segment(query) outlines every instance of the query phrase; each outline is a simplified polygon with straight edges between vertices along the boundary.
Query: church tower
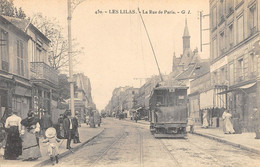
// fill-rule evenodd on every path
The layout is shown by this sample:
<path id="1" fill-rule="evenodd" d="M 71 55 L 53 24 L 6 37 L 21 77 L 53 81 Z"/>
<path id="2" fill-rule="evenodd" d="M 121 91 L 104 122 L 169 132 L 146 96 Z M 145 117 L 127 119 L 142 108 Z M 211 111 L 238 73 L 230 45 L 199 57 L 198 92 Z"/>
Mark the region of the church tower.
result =
<path id="1" fill-rule="evenodd" d="M 187 17 L 185 20 L 185 24 L 184 33 L 182 39 L 183 37 L 183 55 L 186 49 L 190 49 L 190 37 L 187 24 Z"/>

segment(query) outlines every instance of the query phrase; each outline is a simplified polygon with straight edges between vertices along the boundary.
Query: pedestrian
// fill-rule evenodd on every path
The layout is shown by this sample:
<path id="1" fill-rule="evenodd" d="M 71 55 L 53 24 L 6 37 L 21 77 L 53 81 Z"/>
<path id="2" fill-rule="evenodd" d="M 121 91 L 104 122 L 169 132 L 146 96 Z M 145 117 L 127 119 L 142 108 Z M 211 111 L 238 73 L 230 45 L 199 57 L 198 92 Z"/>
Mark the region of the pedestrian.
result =
<path id="1" fill-rule="evenodd" d="M 45 133 L 46 130 L 50 127 L 52 127 L 52 122 L 51 117 L 45 109 L 43 109 L 43 115 L 41 117 L 40 124 L 43 136 L 45 137 L 43 138 L 46 138 Z"/>
<path id="2" fill-rule="evenodd" d="M 101 120 L 99 112 L 96 110 L 94 112 L 94 122 L 97 126 L 98 125 L 99 128 L 100 126 Z"/>
<path id="3" fill-rule="evenodd" d="M 66 114 L 66 116 L 63 122 L 63 126 L 65 134 L 65 136 L 67 140 L 67 147 L 65 148 L 70 149 L 71 149 L 70 143 L 71 145 L 71 140 L 74 139 L 75 135 L 76 123 L 75 119 L 71 116 L 71 111 L 69 110 L 67 110 L 65 116 Z"/>
<path id="4" fill-rule="evenodd" d="M 203 110 L 203 123 L 202 127 L 204 128 L 208 128 L 209 125 L 208 120 L 208 110 L 204 109 L 206 110 Z"/>
<path id="5" fill-rule="evenodd" d="M 51 127 L 49 128 L 45 131 L 45 133 L 46 139 L 42 141 L 44 142 L 42 143 L 47 143 L 48 145 L 48 154 L 52 163 L 53 166 L 54 164 L 54 158 L 56 162 L 57 165 L 59 161 L 58 160 L 59 153 L 58 142 L 60 142 L 60 139 L 57 138 L 56 132 L 55 128 Z"/>
<path id="6" fill-rule="evenodd" d="M 18 115 L 17 117 L 17 112 L 16 112 L 11 109 L 9 109 L 8 112 L 9 112 L 11 116 L 7 117 L 5 124 L 5 126 L 7 134 L 5 149 L 4 153 L 4 157 L 5 159 L 14 160 L 18 158 L 22 153 L 22 141 L 20 137 L 21 127 L 21 119 Z"/>
<path id="7" fill-rule="evenodd" d="M 76 145 L 76 143 L 81 143 L 79 139 L 79 133 L 78 129 L 79 125 L 79 121 L 78 117 L 79 113 L 76 113 L 75 120 L 74 118 L 75 124 L 75 135 L 73 141 Z"/>
<path id="8" fill-rule="evenodd" d="M 253 113 L 251 117 L 253 124 L 254 130 L 256 135 L 255 139 L 260 139 L 260 122 L 259 124 L 260 119 L 259 121 L 260 114 L 257 108 L 255 108 L 257 107 L 253 108 Z"/>
<path id="9" fill-rule="evenodd" d="M 64 132 L 63 125 L 64 115 L 62 114 L 61 113 L 58 119 L 58 127 L 57 136 L 58 138 L 63 139 L 64 137 Z"/>
<path id="10" fill-rule="evenodd" d="M 21 158 L 24 160 L 22 161 L 30 161 L 37 160 L 40 156 L 41 158 L 41 151 L 40 153 L 39 142 L 38 144 L 36 135 L 40 132 L 40 127 L 39 120 L 34 116 L 34 112 L 30 110 L 27 115 L 27 118 L 26 118 L 21 121 L 21 125 L 23 126 L 22 136 L 23 144 L 22 142 L 23 148 L 23 150 Z"/>
<path id="11" fill-rule="evenodd" d="M 90 111 L 89 123 L 90 127 L 91 128 L 95 128 L 95 124 L 94 115 L 94 111 Z"/>
<path id="12" fill-rule="evenodd" d="M 233 125 L 231 121 L 232 115 L 230 114 L 230 110 L 228 109 L 224 111 L 222 115 L 222 117 L 224 121 L 224 125 L 223 130 L 225 134 L 234 134 L 235 132 L 233 128 Z"/>
<path id="13" fill-rule="evenodd" d="M 190 133 L 193 133 L 194 131 L 194 119 L 191 115 L 188 119 L 188 124 L 187 124 L 190 128 Z"/>
<path id="14" fill-rule="evenodd" d="M 85 121 L 88 126 L 89 123 L 89 115 L 86 115 L 85 117 Z"/>

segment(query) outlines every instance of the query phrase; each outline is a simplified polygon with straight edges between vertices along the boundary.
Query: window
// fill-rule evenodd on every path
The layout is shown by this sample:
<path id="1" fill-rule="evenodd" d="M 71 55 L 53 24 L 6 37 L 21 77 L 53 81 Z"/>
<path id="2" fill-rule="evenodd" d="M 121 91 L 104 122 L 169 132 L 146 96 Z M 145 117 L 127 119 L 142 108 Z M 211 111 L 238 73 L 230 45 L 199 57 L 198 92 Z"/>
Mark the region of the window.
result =
<path id="1" fill-rule="evenodd" d="M 233 13 L 234 9 L 234 1 L 232 0 L 227 0 L 226 3 L 226 13 L 229 14 Z"/>
<path id="2" fill-rule="evenodd" d="M 237 19 L 237 43 L 240 43 L 244 38 L 244 19 L 243 15 L 241 16 Z"/>
<path id="3" fill-rule="evenodd" d="M 226 84 L 226 72 L 225 68 L 221 68 L 220 77 L 220 78 L 222 84 Z"/>
<path id="4" fill-rule="evenodd" d="M 229 65 L 229 79 L 230 85 L 234 84 L 234 67 L 233 63 Z"/>
<path id="5" fill-rule="evenodd" d="M 0 51 L 1 55 L 1 60 L 2 70 L 7 71 L 8 73 L 9 69 L 9 58 L 8 47 L 9 49 L 8 42 L 8 33 L 6 31 L 2 30 L 1 31 L 0 41 L 1 53 Z"/>
<path id="6" fill-rule="evenodd" d="M 24 76 L 24 55 L 23 51 L 24 49 L 22 41 L 18 40 L 17 43 L 17 71 L 18 75 Z"/>
<path id="7" fill-rule="evenodd" d="M 249 60 L 250 65 L 249 66 L 250 76 L 254 77 L 255 75 L 256 77 L 257 66 L 257 62 L 255 54 L 252 53 L 251 55 L 250 53 Z"/>
<path id="8" fill-rule="evenodd" d="M 219 7 L 218 8 L 219 10 L 218 17 L 219 15 L 218 19 L 219 17 L 219 22 L 225 21 L 224 20 L 224 0 L 220 0 L 219 3 Z"/>
<path id="9" fill-rule="evenodd" d="M 218 83 L 218 78 L 216 70 L 214 73 L 213 71 L 213 76 L 212 80 L 213 82 L 212 81 L 213 85 L 219 84 Z"/>
<path id="10" fill-rule="evenodd" d="M 255 34 L 257 30 L 257 16 L 256 9 L 256 5 L 252 5 L 254 6 L 250 7 L 249 11 L 249 15 L 248 19 L 249 25 L 248 23 L 249 27 L 249 29 L 248 33 L 249 31 L 249 36 Z"/>
<path id="11" fill-rule="evenodd" d="M 244 63 L 243 58 L 242 58 L 238 60 L 238 70 L 237 68 L 238 72 L 238 80 L 241 81 L 244 79 Z"/>
<path id="12" fill-rule="evenodd" d="M 216 28 L 217 24 L 217 11 L 216 7 L 217 6 L 213 7 L 212 12 L 212 29 Z"/>
<path id="13" fill-rule="evenodd" d="M 221 54 L 223 54 L 225 50 L 225 35 L 223 30 L 220 34 L 220 38 L 219 49 Z"/>
<path id="14" fill-rule="evenodd" d="M 36 50 L 36 54 L 35 61 L 38 62 L 42 62 L 42 57 L 41 59 L 42 54 L 42 51 L 41 46 L 40 48 L 37 44 Z"/>
<path id="15" fill-rule="evenodd" d="M 232 48 L 234 45 L 234 37 L 233 24 L 232 24 L 228 26 L 228 42 L 229 48 Z"/>
<path id="16" fill-rule="evenodd" d="M 212 44 L 212 60 L 214 60 L 217 56 L 217 42 L 216 38 L 214 38 Z"/>

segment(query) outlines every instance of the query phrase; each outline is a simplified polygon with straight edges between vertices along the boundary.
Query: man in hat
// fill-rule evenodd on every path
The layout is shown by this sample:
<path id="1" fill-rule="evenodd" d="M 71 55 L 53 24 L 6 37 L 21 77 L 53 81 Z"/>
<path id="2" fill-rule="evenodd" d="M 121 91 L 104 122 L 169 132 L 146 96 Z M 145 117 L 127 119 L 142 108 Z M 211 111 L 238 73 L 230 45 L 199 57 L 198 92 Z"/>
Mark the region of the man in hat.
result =
<path id="1" fill-rule="evenodd" d="M 46 110 L 43 109 L 43 114 L 40 121 L 40 126 L 42 130 L 43 136 L 44 134 L 44 139 L 46 139 L 45 132 L 49 127 L 52 127 L 52 122 L 51 117 Z"/>
<path id="2" fill-rule="evenodd" d="M 77 121 L 71 116 L 71 112 L 72 111 L 68 110 L 65 112 L 65 116 L 67 117 L 64 118 L 63 125 L 65 137 L 67 138 L 67 149 L 71 149 L 70 143 L 71 145 L 71 140 L 74 139 L 77 126 Z"/>

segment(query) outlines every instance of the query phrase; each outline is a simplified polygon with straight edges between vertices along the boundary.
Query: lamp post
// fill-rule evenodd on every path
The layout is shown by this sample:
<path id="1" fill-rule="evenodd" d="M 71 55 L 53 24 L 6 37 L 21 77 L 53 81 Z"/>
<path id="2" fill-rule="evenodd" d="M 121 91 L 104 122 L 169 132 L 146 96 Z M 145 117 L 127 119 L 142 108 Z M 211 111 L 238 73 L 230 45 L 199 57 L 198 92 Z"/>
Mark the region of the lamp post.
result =
<path id="1" fill-rule="evenodd" d="M 69 65 L 69 74 L 70 92 L 70 106 L 72 117 L 76 116 L 75 115 L 74 98 L 74 88 L 73 71 L 73 62 L 71 53 L 72 51 L 72 46 L 71 29 L 71 25 L 72 13 L 73 11 L 77 6 L 78 5 L 84 1 L 86 0 L 67 0 L 68 10 L 68 15 L 67 19 L 68 25 L 68 47 Z M 72 8 L 72 1 L 74 6 Z"/>
<path id="2" fill-rule="evenodd" d="M 73 66 L 72 62 L 71 47 L 71 21 L 72 17 L 71 14 L 72 16 L 71 4 L 71 0 L 69 0 L 67 1 L 68 5 L 68 15 L 67 19 L 68 25 L 68 48 L 69 64 L 69 75 L 70 91 L 70 106 L 72 117 L 76 116 L 75 115 L 74 98 L 74 90 L 73 73 Z"/>

